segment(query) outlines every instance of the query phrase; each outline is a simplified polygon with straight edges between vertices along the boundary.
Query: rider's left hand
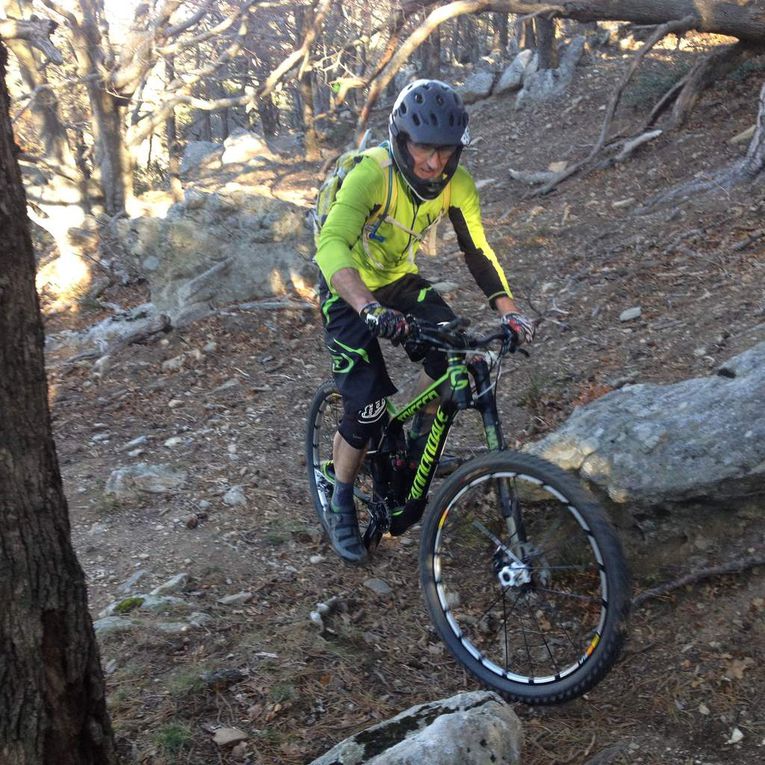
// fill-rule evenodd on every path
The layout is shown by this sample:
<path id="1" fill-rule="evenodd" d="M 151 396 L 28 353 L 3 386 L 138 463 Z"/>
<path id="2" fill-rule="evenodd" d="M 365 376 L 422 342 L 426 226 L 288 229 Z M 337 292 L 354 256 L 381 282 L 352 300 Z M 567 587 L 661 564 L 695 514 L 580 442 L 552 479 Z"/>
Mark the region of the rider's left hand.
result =
<path id="1" fill-rule="evenodd" d="M 502 326 L 513 335 L 515 341 L 518 345 L 531 343 L 534 339 L 535 329 L 534 321 L 522 314 L 514 312 L 509 312 L 502 316 L 501 321 Z"/>

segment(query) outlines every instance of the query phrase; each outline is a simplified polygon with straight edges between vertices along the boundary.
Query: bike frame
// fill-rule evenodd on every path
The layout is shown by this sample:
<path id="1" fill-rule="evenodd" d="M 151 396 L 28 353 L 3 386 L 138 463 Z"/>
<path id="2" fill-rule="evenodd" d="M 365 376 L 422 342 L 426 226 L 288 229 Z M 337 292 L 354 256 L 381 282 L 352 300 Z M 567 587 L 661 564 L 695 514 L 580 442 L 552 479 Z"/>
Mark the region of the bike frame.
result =
<path id="1" fill-rule="evenodd" d="M 473 351 L 447 353 L 448 368 L 444 375 L 436 380 L 407 404 L 398 409 L 388 401 L 389 422 L 385 429 L 381 444 L 391 435 L 396 436 L 402 431 L 405 423 L 434 400 L 442 398 L 442 402 L 436 411 L 425 446 L 406 498 L 405 509 L 412 504 L 424 504 L 431 483 L 434 477 L 453 422 L 458 412 L 463 409 L 475 408 L 481 415 L 487 445 L 490 451 L 498 451 L 506 448 L 492 387 L 489 364 L 483 354 Z M 474 388 L 472 392 L 468 373 L 474 379 Z"/>

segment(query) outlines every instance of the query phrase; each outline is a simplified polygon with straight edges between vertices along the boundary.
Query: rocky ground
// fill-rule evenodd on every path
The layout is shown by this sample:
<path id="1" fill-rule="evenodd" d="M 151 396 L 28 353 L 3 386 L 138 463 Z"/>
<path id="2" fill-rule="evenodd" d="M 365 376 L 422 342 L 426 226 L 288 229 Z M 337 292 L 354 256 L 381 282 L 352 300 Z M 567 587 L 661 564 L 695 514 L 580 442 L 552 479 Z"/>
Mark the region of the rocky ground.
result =
<path id="1" fill-rule="evenodd" d="M 345 736 L 415 704 L 477 686 L 449 657 L 428 623 L 418 586 L 416 528 L 402 539 L 386 539 L 368 568 L 342 566 L 322 539 L 307 494 L 303 450 L 304 417 L 313 391 L 329 372 L 316 307 L 230 306 L 208 319 L 122 349 L 98 375 L 91 359 L 76 360 L 66 334 L 94 324 L 120 307 L 136 306 L 149 298 L 139 283 L 48 315 L 50 393 L 58 448 L 78 554 L 87 574 L 94 617 L 114 601 L 121 601 L 130 630 L 101 633 L 102 661 L 108 677 L 110 708 L 122 748 L 134 763 L 305 764 Z M 573 408 L 629 381 L 664 383 L 710 374 L 726 359 L 765 338 L 765 240 L 762 227 L 765 193 L 762 185 L 713 194 L 640 216 L 634 210 L 655 192 L 738 159 L 743 148 L 727 140 L 753 124 L 763 69 L 744 66 L 705 94 L 685 127 L 654 140 L 626 162 L 573 179 L 545 198 L 525 197 L 526 188 L 509 179 L 508 169 L 537 170 L 585 156 L 598 133 L 603 108 L 626 62 L 612 49 L 582 67 L 565 101 L 513 112 L 511 97 L 482 101 L 470 111 L 474 145 L 464 159 L 480 183 L 487 229 L 519 299 L 541 323 L 530 360 L 516 359 L 503 379 L 500 404 L 506 432 L 514 446 L 533 440 L 562 422 Z M 553 709 L 516 707 L 525 728 L 525 762 L 534 765 L 573 763 L 719 763 L 760 761 L 765 755 L 765 722 L 762 717 L 765 589 L 761 568 L 680 588 L 635 610 L 624 655 L 608 677 L 584 698 Z M 620 527 L 633 563 L 636 592 L 685 572 L 763 550 L 762 505 L 723 509 L 711 497 L 701 525 L 694 512 L 642 513 Z M 659 50 L 626 92 L 615 130 L 635 130 L 672 75 L 688 67 L 689 49 Z M 449 300 L 477 324 L 493 321 L 447 234 L 435 259 L 423 258 L 424 274 L 459 285 Z M 104 490 L 113 470 L 141 463 L 167 467 L 183 479 L 161 493 L 117 500 Z M 272 180 L 275 193 L 314 186 L 317 169 L 288 159 Z M 133 599 L 181 574 L 153 610 Z M 319 628 L 309 614 L 334 597 L 335 607 Z M 238 728 L 247 738 L 219 744 L 225 728 Z M 646 528 L 661 545 L 640 544 Z M 400 380 L 413 370 L 395 360 Z M 624 311 L 640 307 L 640 316 L 624 321 Z"/>

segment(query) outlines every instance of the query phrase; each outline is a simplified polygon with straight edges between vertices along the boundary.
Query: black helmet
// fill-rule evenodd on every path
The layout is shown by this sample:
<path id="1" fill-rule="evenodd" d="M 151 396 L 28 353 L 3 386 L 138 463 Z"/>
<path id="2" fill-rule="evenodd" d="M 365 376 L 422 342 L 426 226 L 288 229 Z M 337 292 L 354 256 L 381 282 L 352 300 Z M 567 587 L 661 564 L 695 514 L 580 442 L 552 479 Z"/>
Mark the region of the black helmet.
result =
<path id="1" fill-rule="evenodd" d="M 456 171 L 463 146 L 469 145 L 468 116 L 460 96 L 449 84 L 436 80 L 419 79 L 405 86 L 397 98 L 389 118 L 389 131 L 391 148 L 396 165 L 416 196 L 424 200 L 433 199 L 438 196 Z M 427 181 L 418 179 L 413 172 L 413 160 L 406 146 L 407 139 L 415 143 L 437 146 L 457 146 L 456 150 L 448 162 L 440 179 Z"/>

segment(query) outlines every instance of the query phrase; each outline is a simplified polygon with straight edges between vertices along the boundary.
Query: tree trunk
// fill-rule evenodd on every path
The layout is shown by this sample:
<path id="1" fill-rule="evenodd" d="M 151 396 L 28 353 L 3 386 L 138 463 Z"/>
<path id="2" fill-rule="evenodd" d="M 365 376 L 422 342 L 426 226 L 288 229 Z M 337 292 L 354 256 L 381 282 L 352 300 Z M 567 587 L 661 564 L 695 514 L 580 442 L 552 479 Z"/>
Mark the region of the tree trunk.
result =
<path id="1" fill-rule="evenodd" d="M 537 43 L 533 19 L 525 19 L 516 22 L 517 36 L 519 47 L 521 49 L 536 49 Z"/>
<path id="2" fill-rule="evenodd" d="M 124 212 L 133 200 L 132 160 L 125 146 L 123 109 L 127 104 L 126 100 L 115 94 L 108 85 L 108 57 L 112 55 L 108 43 L 102 36 L 101 29 L 107 29 L 101 0 L 79 0 L 82 17 L 80 23 L 71 24 L 73 46 L 77 56 L 79 73 L 86 78 L 86 84 L 92 115 L 92 127 L 95 144 L 94 175 L 103 195 L 104 212 L 112 216 Z"/>
<path id="3" fill-rule="evenodd" d="M 3 604 L 0 620 L 0 761 L 5 765 L 113 765 L 117 760 L 104 695 L 104 683 L 87 604 L 84 576 L 71 546 L 69 522 L 51 429 L 43 355 L 43 333 L 35 288 L 35 267 L 24 195 L 9 118 L 9 102 L 5 81 L 6 48 L 0 43 L 0 229 L 3 233 L 0 261 L 0 430 L 3 435 L 0 462 L 0 600 Z"/>
<path id="4" fill-rule="evenodd" d="M 166 140 L 168 156 L 168 171 L 171 193 L 174 201 L 179 202 L 183 200 L 183 191 L 180 176 L 180 151 L 178 143 L 177 126 L 174 109 L 171 109 L 170 113 L 165 122 Z M 171 55 L 166 58 L 165 65 L 166 82 L 172 82 L 175 78 L 175 57 Z"/>
<path id="5" fill-rule="evenodd" d="M 315 119 L 313 83 L 314 75 L 309 62 L 309 51 L 306 51 L 298 77 L 298 88 L 301 105 L 301 118 L 304 143 L 305 156 L 307 160 L 314 161 L 320 158 L 319 137 L 316 130 Z M 296 43 L 296 49 L 300 42 L 308 33 L 315 21 L 313 13 L 305 8 L 296 8 L 295 15 L 297 36 Z"/>
<path id="6" fill-rule="evenodd" d="M 537 17 L 534 21 L 535 33 L 537 46 L 538 64 L 538 69 L 553 69 L 557 68 L 558 64 L 555 29 L 555 21 L 548 18 Z"/>
<path id="7" fill-rule="evenodd" d="M 436 79 L 440 79 L 441 75 L 441 40 L 440 27 L 436 27 L 422 46 L 422 54 L 421 61 L 422 65 L 421 72 L 424 77 Z"/>
<path id="8" fill-rule="evenodd" d="M 493 30 L 492 47 L 494 50 L 507 51 L 509 39 L 508 30 L 508 15 L 505 13 L 493 13 Z"/>
<path id="9" fill-rule="evenodd" d="M 726 34 L 742 40 L 761 43 L 765 40 L 765 0 L 565 0 L 546 4 L 551 10 L 553 16 L 568 18 L 584 22 L 615 20 L 627 21 L 643 25 L 655 25 L 690 16 L 695 20 L 691 27 L 699 31 Z M 495 11 L 526 14 L 533 11 L 531 2 L 518 0 L 491 0 L 485 4 Z"/>
<path id="10" fill-rule="evenodd" d="M 311 162 L 320 158 L 319 143 L 319 138 L 316 129 L 314 115 L 314 107 L 313 102 L 314 98 L 312 81 L 313 79 L 313 71 L 307 70 L 300 76 L 299 83 L 299 90 L 302 109 L 301 117 L 304 136 L 305 158 Z"/>

